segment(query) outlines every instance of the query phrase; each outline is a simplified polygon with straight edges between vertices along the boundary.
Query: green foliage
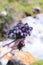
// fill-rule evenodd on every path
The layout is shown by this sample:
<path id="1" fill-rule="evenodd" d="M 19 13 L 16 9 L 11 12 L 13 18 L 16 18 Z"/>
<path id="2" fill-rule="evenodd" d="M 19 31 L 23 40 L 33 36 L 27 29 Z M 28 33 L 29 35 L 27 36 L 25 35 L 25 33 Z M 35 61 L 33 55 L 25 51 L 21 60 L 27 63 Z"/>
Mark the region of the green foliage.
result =
<path id="1" fill-rule="evenodd" d="M 4 33 L 3 29 L 7 21 L 8 23 L 9 21 L 10 20 L 12 16 L 12 12 L 8 10 L 7 12 L 9 13 L 5 16 L 4 15 L 0 15 L 0 31 L 2 37 Z"/>
<path id="2" fill-rule="evenodd" d="M 8 2 L 12 3 L 10 2 L 20 1 L 18 0 L 8 0 Z"/>
<path id="3" fill-rule="evenodd" d="M 0 33 L 2 37 L 3 35 L 3 31 L 4 23 L 1 23 L 0 26 Z"/>
<path id="4" fill-rule="evenodd" d="M 1 23 L 0 26 L 0 33 L 2 31 L 4 23 Z"/>
<path id="5" fill-rule="evenodd" d="M 5 22 L 5 16 L 1 15 L 0 16 L 0 24 Z"/>
<path id="6" fill-rule="evenodd" d="M 1 2 L 0 5 L 0 10 L 4 10 L 5 8 L 6 7 L 7 7 L 8 4 L 9 6 L 8 5 L 8 9 L 10 5 L 11 8 L 12 6 L 14 10 L 14 6 L 15 8 L 15 9 L 19 10 L 22 9 L 24 11 L 31 12 L 29 13 L 33 12 L 31 11 L 33 7 L 38 6 L 39 6 L 43 7 L 43 0 L 5 0 Z M 4 4 L 7 4 L 4 8 L 3 3 Z M 23 1 L 24 1 L 24 2 L 23 3 Z M 25 1 L 26 1 L 26 2 L 25 3 Z M 15 5 L 15 3 L 16 3 L 16 4 Z"/>
<path id="7" fill-rule="evenodd" d="M 13 2 L 15 0 L 8 0 L 8 2 Z"/>
<path id="8" fill-rule="evenodd" d="M 34 65 L 43 65 L 43 60 L 38 60 L 40 61 L 37 61 L 31 64 Z"/>
<path id="9" fill-rule="evenodd" d="M 10 14 L 7 14 L 6 19 L 7 20 L 9 21 L 11 19 L 12 15 L 13 14 L 8 13 Z"/>

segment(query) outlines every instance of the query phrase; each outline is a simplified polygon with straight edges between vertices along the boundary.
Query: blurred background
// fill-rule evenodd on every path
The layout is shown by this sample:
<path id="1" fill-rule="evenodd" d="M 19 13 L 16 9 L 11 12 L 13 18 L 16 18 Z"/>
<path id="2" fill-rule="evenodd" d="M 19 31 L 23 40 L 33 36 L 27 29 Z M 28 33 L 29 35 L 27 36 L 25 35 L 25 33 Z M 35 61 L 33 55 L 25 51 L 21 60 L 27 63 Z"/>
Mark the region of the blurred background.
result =
<path id="1" fill-rule="evenodd" d="M 34 8 L 36 7 L 40 9 L 40 13 L 42 13 L 43 11 L 43 0 L 0 0 L 0 35 L 1 37 L 1 33 L 5 24 L 6 24 L 7 25 L 8 29 L 10 27 L 11 29 L 14 23 L 15 25 L 15 22 L 17 22 L 21 19 L 25 18 L 26 17 L 26 13 L 31 14 L 33 16 L 34 16 L 33 11 Z M 6 22 L 9 23 L 11 23 L 9 25 L 7 24 L 6 23 Z M 9 21 L 10 22 L 8 22 L 8 21 Z M 12 24 L 12 22 L 13 22 L 13 23 Z"/>

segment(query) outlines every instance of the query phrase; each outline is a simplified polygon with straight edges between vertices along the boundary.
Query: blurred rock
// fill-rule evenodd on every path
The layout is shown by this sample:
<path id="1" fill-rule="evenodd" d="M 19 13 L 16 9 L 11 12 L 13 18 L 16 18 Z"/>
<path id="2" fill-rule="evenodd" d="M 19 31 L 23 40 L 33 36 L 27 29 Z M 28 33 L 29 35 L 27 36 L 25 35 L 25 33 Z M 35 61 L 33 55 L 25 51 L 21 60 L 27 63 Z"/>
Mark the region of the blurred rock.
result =
<path id="1" fill-rule="evenodd" d="M 2 15 L 6 16 L 7 14 L 7 12 L 6 11 L 2 11 L 1 14 Z"/>
<path id="2" fill-rule="evenodd" d="M 40 7 L 36 6 L 38 7 L 33 7 L 33 13 L 36 14 L 40 13 L 41 9 L 41 7 Z"/>
<path id="3" fill-rule="evenodd" d="M 8 61 L 7 65 L 25 65 L 25 64 L 21 62 L 19 58 L 15 57 L 15 58 Z"/>
<path id="4" fill-rule="evenodd" d="M 1 61 L 0 64 L 1 65 L 2 65 Z"/>

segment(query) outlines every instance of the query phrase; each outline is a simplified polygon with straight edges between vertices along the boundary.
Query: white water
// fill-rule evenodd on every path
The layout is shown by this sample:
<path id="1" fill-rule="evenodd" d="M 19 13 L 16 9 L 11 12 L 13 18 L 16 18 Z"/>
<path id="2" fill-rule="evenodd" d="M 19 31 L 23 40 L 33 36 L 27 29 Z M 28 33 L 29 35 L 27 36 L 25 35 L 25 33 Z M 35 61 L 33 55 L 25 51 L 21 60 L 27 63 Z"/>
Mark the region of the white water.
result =
<path id="1" fill-rule="evenodd" d="M 4 41 L 0 41 L 0 46 L 2 46 L 10 43 L 14 40 L 8 39 Z"/>
<path id="2" fill-rule="evenodd" d="M 30 38 L 28 36 L 27 39 L 25 41 L 25 47 L 22 49 L 32 53 L 35 57 L 42 59 L 43 59 L 43 45 L 40 41 L 39 39 L 33 39 L 32 41 L 28 39 Z"/>
<path id="3" fill-rule="evenodd" d="M 22 49 L 30 52 L 34 55 L 34 56 L 38 58 L 43 59 L 43 14 L 39 14 L 35 16 L 37 17 L 35 19 L 32 17 L 27 17 L 22 20 L 24 23 L 28 23 L 28 25 L 33 27 L 33 29 L 32 33 L 30 37 L 28 35 L 25 41 L 25 47 Z"/>

